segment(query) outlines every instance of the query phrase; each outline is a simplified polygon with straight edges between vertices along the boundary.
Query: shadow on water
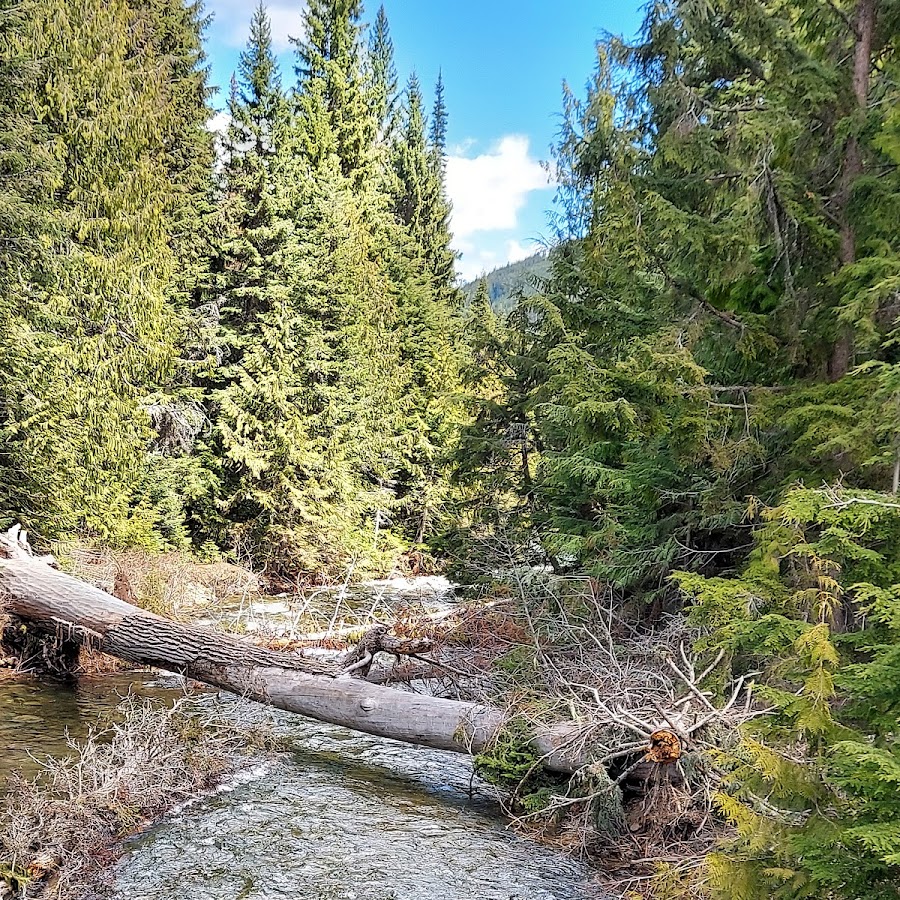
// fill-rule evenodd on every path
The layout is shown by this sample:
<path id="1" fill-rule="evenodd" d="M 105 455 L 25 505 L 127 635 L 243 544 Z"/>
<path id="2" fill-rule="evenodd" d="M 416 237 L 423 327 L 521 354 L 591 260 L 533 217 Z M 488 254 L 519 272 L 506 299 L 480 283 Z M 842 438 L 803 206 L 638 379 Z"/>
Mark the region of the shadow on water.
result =
<path id="1" fill-rule="evenodd" d="M 401 773 L 389 765 L 372 762 L 358 762 L 337 751 L 321 751 L 311 752 L 298 749 L 291 752 L 292 762 L 297 768 L 338 781 L 364 798 L 373 799 L 413 809 L 420 815 L 430 815 L 433 807 L 451 807 L 469 815 L 478 813 L 495 818 L 501 813 L 500 804 L 477 790 L 469 790 L 468 785 L 449 784 L 436 779 L 436 772 Z"/>
<path id="2" fill-rule="evenodd" d="M 0 682 L 0 794 L 4 791 L 7 777 L 15 771 L 29 778 L 37 773 L 40 767 L 38 760 L 47 756 L 58 757 L 68 754 L 67 735 L 76 741 L 85 738 L 90 728 L 104 723 L 123 697 L 131 693 L 163 699 L 175 697 L 176 693 L 162 687 L 150 676 L 127 674 L 95 677 L 84 676 L 74 681 L 62 681 L 24 677 Z"/>

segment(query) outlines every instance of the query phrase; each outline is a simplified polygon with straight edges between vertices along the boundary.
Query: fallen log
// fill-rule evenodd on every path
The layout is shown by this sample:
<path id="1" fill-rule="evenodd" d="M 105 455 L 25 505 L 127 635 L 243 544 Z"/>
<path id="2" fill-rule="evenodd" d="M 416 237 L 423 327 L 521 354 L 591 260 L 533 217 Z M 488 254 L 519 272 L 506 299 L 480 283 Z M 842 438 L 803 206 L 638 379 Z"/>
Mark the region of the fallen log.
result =
<path id="1" fill-rule="evenodd" d="M 9 614 L 89 641 L 97 649 L 132 663 L 165 669 L 274 707 L 366 733 L 434 748 L 474 754 L 487 749 L 508 720 L 504 712 L 489 705 L 431 697 L 379 685 L 337 671 L 333 665 L 298 654 L 268 650 L 211 629 L 180 624 L 132 605 L 56 569 L 51 557 L 35 557 L 18 525 L 0 537 L 0 603 Z M 565 724 L 546 728 L 530 741 L 546 769 L 571 774 L 587 763 L 579 726 Z"/>

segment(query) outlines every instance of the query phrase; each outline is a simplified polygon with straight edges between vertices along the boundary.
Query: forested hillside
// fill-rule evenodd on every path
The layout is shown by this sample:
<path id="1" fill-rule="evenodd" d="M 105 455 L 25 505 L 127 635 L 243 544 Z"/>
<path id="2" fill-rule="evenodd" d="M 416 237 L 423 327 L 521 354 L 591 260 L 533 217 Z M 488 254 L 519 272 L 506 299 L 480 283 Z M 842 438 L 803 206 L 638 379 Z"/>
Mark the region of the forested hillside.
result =
<path id="1" fill-rule="evenodd" d="M 292 72 L 279 71 L 265 8 L 259 6 L 227 100 L 231 126 L 218 144 L 210 132 L 201 4 L 174 0 L 0 0 L 0 526 L 20 519 L 46 539 L 70 536 L 112 546 L 182 547 L 302 580 L 387 571 L 406 549 L 426 550 L 471 581 L 517 563 L 602 586 L 613 610 L 649 648 L 665 628 L 683 628 L 715 687 L 695 694 L 704 704 L 752 681 L 746 724 L 694 758 L 720 841 L 680 868 L 685 817 L 663 835 L 677 849 L 650 860 L 665 886 L 652 896 L 868 899 L 900 897 L 900 355 L 897 325 L 900 312 L 900 0 L 662 0 L 649 6 L 639 40 L 603 39 L 585 96 L 565 89 L 561 135 L 553 154 L 560 238 L 550 253 L 506 268 L 466 290 L 457 288 L 445 172 L 447 112 L 440 82 L 430 104 L 415 74 L 400 86 L 383 9 L 365 31 L 360 0 L 308 0 Z M 547 646 L 536 633 L 532 658 L 508 667 L 523 680 L 546 663 Z M 537 276 L 515 305 L 507 303 L 523 272 Z M 591 694 L 553 670 L 560 692 Z M 550 604 L 560 624 L 575 612 Z"/>
<path id="2" fill-rule="evenodd" d="M 462 286 L 463 293 L 468 301 L 472 301 L 477 293 L 478 287 L 482 279 L 486 281 L 489 300 L 494 311 L 500 314 L 508 313 L 516 304 L 517 297 L 521 293 L 528 295 L 537 293 L 542 281 L 550 271 L 548 253 L 541 251 L 523 260 L 500 267 Z"/>

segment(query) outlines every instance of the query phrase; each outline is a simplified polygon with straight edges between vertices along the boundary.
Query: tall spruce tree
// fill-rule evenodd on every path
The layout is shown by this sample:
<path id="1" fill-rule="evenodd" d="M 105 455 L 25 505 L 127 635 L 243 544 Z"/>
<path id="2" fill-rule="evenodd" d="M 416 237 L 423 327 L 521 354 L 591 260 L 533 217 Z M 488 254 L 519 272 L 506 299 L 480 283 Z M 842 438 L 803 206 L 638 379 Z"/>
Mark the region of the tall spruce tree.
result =
<path id="1" fill-rule="evenodd" d="M 225 146 L 225 158 L 221 176 L 221 237 L 216 267 L 221 288 L 218 300 L 222 365 L 212 373 L 209 388 L 215 424 L 212 455 L 221 482 L 219 508 L 228 522 L 226 539 L 261 566 L 285 567 L 291 553 L 290 529 L 297 508 L 298 466 L 305 444 L 303 383 L 300 374 L 300 322 L 292 301 L 292 282 L 298 249 L 290 214 L 288 177 L 290 173 L 288 108 L 272 43 L 271 24 L 261 2 L 252 16 L 247 47 L 240 55 L 238 75 L 233 79 L 228 108 L 231 120 Z"/>
<path id="2" fill-rule="evenodd" d="M 394 166 L 397 176 L 395 203 L 395 212 L 398 218 L 408 229 L 412 238 L 424 256 L 427 252 L 429 217 L 434 181 L 429 168 L 426 140 L 426 125 L 421 87 L 414 71 L 409 77 L 405 90 L 402 128 L 395 143 L 394 156 Z"/>
<path id="3" fill-rule="evenodd" d="M 312 440 L 309 446 L 313 468 L 305 495 L 311 543 L 332 568 L 352 557 L 372 557 L 371 537 L 390 497 L 397 453 L 397 422 L 401 382 L 395 325 L 399 242 L 403 241 L 390 217 L 376 165 L 375 141 L 378 128 L 364 90 L 359 39 L 360 3 L 311 3 L 306 15 L 307 34 L 297 45 L 298 59 L 293 132 L 292 216 L 308 264 L 298 268 L 293 286 L 295 307 L 305 323 L 305 350 L 301 356 L 307 390 L 305 413 Z"/>
<path id="4" fill-rule="evenodd" d="M 432 144 L 426 140 L 427 127 L 422 94 L 417 76 L 412 72 L 406 88 L 402 127 L 395 144 L 394 154 L 395 186 L 395 213 L 408 230 L 424 261 L 432 283 L 431 288 L 440 301 L 454 306 L 456 301 L 454 261 L 455 255 L 450 246 L 449 216 L 450 210 L 444 183 L 444 142 L 446 129 L 446 117 L 442 97 L 435 104 L 435 113 L 442 120 L 437 127 L 432 123 Z"/>
<path id="5" fill-rule="evenodd" d="M 383 4 L 378 10 L 375 22 L 369 37 L 367 59 L 367 88 L 372 117 L 378 126 L 377 139 L 378 143 L 390 143 L 397 123 L 398 79 L 394 55 L 394 47 Z"/>
<path id="6" fill-rule="evenodd" d="M 18 92 L 17 108 L 43 132 L 35 149 L 37 159 L 49 145 L 56 174 L 53 183 L 54 216 L 58 237 L 41 248 L 40 275 L 27 286 L 34 303 L 27 315 L 35 372 L 28 420 L 11 426 L 17 441 L 15 449 L 28 481 L 40 487 L 40 523 L 47 534 L 85 527 L 111 540 L 148 539 L 159 513 L 139 492 L 146 466 L 147 418 L 141 409 L 142 399 L 169 379 L 178 329 L 166 296 L 174 267 L 166 211 L 172 207 L 172 184 L 166 162 L 167 141 L 179 116 L 168 92 L 167 66 L 148 34 L 143 11 L 124 2 L 77 4 L 51 3 L 26 8 L 27 59 L 42 60 L 41 75 Z"/>
<path id="7" fill-rule="evenodd" d="M 432 116 L 429 129 L 429 152 L 433 173 L 433 182 L 431 210 L 431 230 L 429 254 L 429 263 L 435 278 L 435 286 L 443 301 L 455 309 L 459 306 L 460 299 L 456 286 L 455 263 L 457 256 L 451 245 L 452 239 L 450 228 L 451 205 L 446 187 L 446 144 L 448 121 L 448 113 L 445 102 L 443 77 L 440 73 L 436 84 Z"/>
<path id="8" fill-rule="evenodd" d="M 228 103 L 229 123 L 221 175 L 221 256 L 217 268 L 224 272 L 220 311 L 223 326 L 231 331 L 236 353 L 239 357 L 243 333 L 263 314 L 271 309 L 270 287 L 280 276 L 271 269 L 273 258 L 284 242 L 285 219 L 279 217 L 284 200 L 280 194 L 279 165 L 283 167 L 288 124 L 286 100 L 281 87 L 278 65 L 273 52 L 270 23 L 263 4 L 259 4 L 252 17 L 247 47 L 239 56 L 239 72 L 232 80 Z"/>
<path id="9" fill-rule="evenodd" d="M 423 98 L 415 73 L 408 79 L 400 129 L 395 140 L 392 157 L 394 176 L 392 186 L 394 213 L 407 234 L 409 278 L 398 295 L 398 311 L 401 334 L 401 358 L 407 382 L 404 392 L 410 410 L 403 425 L 407 450 L 400 481 L 408 517 L 418 523 L 413 534 L 420 543 L 434 523 L 435 514 L 446 498 L 446 479 L 438 473 L 444 468 L 452 431 L 459 388 L 459 356 L 453 340 L 456 293 L 454 283 L 453 256 L 446 227 L 448 212 L 443 190 L 443 170 L 434 165 L 434 155 L 427 142 Z"/>
<path id="10" fill-rule="evenodd" d="M 360 187 L 368 175 L 377 124 L 367 102 L 360 40 L 362 0 L 311 0 L 304 11 L 304 38 L 295 39 L 298 113 L 297 125 L 301 133 L 304 154 L 316 164 L 323 163 L 331 152 L 337 155 L 344 176 L 350 179 L 354 187 Z"/>
<path id="11" fill-rule="evenodd" d="M 434 168 L 444 177 L 446 165 L 446 145 L 448 121 L 448 113 L 445 98 L 445 92 L 442 72 L 439 73 L 435 88 L 435 94 L 432 115 L 429 132 L 429 142 Z"/>

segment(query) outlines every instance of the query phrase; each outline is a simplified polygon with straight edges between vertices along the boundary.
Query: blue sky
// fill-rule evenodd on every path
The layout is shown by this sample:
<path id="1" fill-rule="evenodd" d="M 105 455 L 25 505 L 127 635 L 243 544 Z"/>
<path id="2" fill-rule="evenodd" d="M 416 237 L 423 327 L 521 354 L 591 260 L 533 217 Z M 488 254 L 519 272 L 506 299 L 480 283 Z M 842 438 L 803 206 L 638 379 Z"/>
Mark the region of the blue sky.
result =
<path id="1" fill-rule="evenodd" d="M 452 225 L 455 245 L 462 255 L 458 268 L 464 279 L 531 254 L 548 235 L 547 216 L 554 192 L 539 161 L 546 160 L 558 129 L 563 79 L 580 95 L 594 65 L 594 43 L 605 31 L 632 36 L 640 26 L 641 12 L 635 0 L 617 3 L 599 0 L 384 0 L 402 82 L 415 69 L 429 98 L 439 71 L 443 72 L 449 116 L 448 143 L 448 187 L 454 206 Z M 243 44 L 255 0 L 207 0 L 207 10 L 214 17 L 206 38 L 213 83 L 226 88 Z M 287 38 L 301 32 L 302 1 L 272 0 L 267 4 L 286 85 L 293 81 L 292 57 Z M 373 20 L 379 2 L 367 3 L 366 20 Z M 222 108 L 223 97 L 214 102 Z"/>

